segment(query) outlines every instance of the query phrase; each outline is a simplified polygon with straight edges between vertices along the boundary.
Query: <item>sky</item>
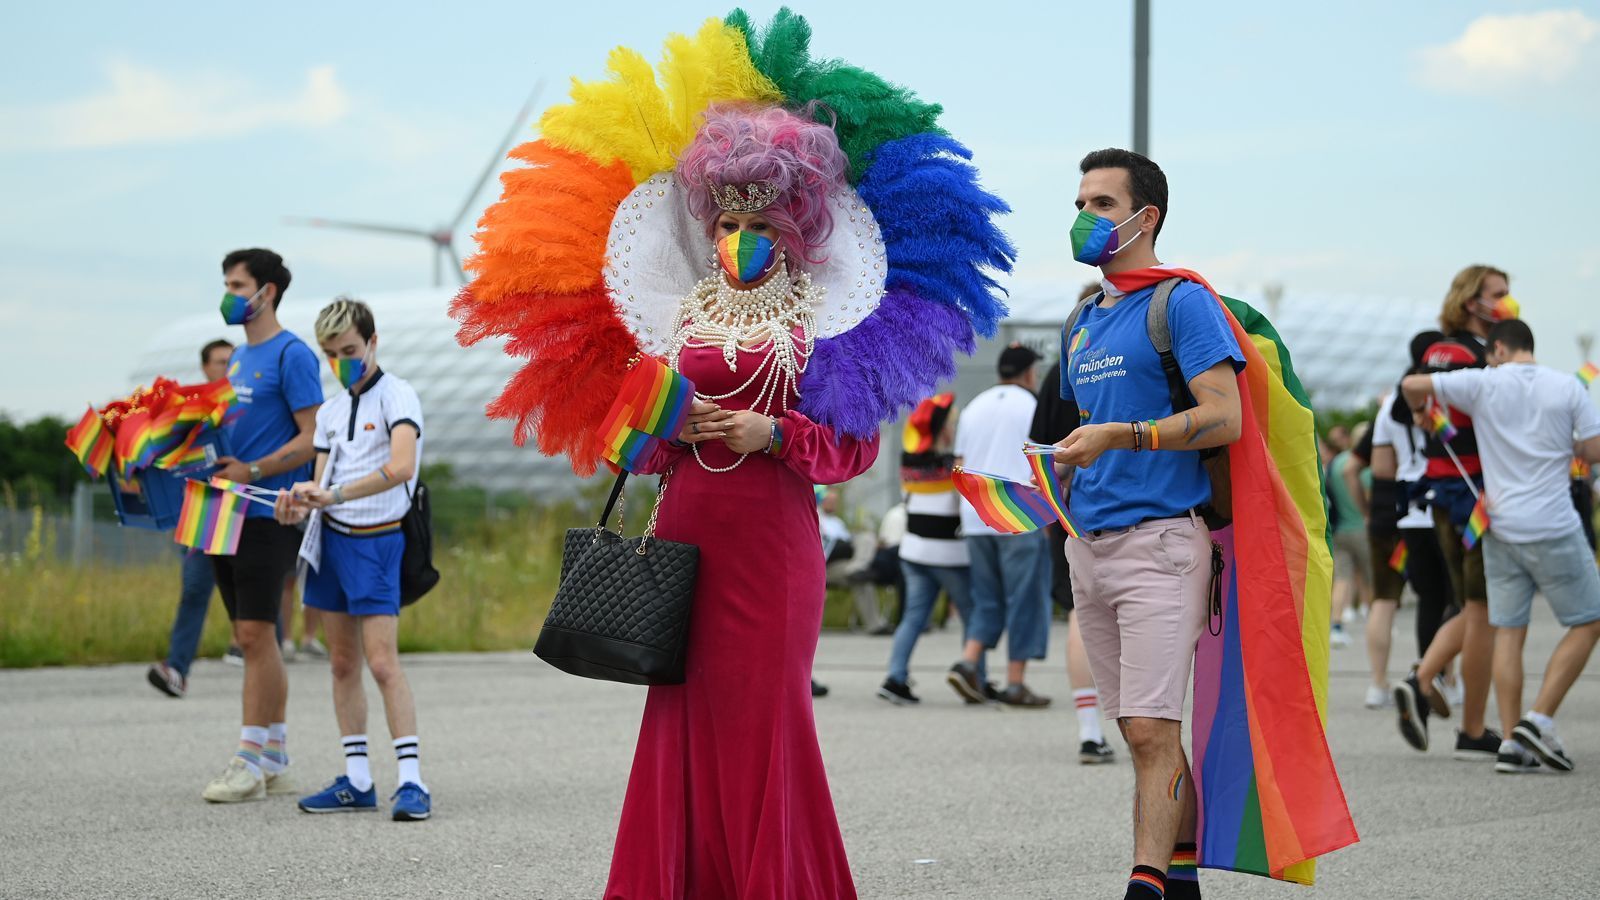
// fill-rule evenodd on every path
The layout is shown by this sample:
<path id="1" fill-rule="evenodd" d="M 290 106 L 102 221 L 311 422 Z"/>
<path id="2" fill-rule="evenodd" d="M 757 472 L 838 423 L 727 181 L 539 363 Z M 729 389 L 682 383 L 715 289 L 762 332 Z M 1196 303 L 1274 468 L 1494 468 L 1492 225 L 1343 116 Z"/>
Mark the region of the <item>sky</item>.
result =
<path id="1" fill-rule="evenodd" d="M 432 249 L 420 240 L 340 233 L 285 224 L 285 216 L 323 216 L 432 227 L 452 218 L 536 82 L 545 81 L 540 107 L 563 101 L 570 77 L 598 78 L 612 46 L 633 46 L 654 60 L 667 33 L 692 31 L 723 7 L 614 1 L 602 4 L 280 2 L 241 13 L 217 4 L 27 4 L 9 12 L 0 84 L 0 411 L 19 418 L 70 414 L 122 392 L 147 335 L 170 319 L 215 310 L 221 292 L 219 259 L 237 246 L 267 246 L 282 252 L 295 276 L 285 303 L 431 284 Z M 1197 268 L 1224 292 L 1281 282 L 1287 297 L 1385 296 L 1437 304 L 1456 270 L 1478 261 L 1504 268 L 1539 340 L 1541 361 L 1571 369 L 1581 362 L 1574 336 L 1600 330 L 1600 180 L 1593 170 L 1600 148 L 1600 3 L 1497 2 L 1155 3 L 1152 30 L 1150 155 L 1167 171 L 1171 197 L 1159 248 L 1163 261 Z M 1020 250 L 1008 287 L 1021 299 L 1070 295 L 1095 273 L 1071 259 L 1067 236 L 1083 153 L 1131 143 L 1132 3 L 1024 2 L 1002 3 L 818 1 L 794 5 L 814 25 L 813 53 L 861 64 L 945 106 L 944 126 L 973 150 L 985 184 L 1014 207 L 1002 223 Z M 456 245 L 470 253 L 473 220 L 499 193 L 494 181 L 475 198 Z M 746 4 L 764 22 L 778 4 Z"/>

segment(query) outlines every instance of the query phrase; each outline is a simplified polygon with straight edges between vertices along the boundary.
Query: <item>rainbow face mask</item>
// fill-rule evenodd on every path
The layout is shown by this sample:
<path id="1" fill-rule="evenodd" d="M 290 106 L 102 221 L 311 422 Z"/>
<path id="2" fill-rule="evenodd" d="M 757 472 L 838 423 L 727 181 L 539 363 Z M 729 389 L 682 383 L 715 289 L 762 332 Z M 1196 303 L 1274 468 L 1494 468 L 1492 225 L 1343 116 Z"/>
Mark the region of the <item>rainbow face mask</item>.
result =
<path id="1" fill-rule="evenodd" d="M 717 242 L 717 256 L 722 269 L 730 280 L 742 284 L 749 284 L 760 281 L 775 267 L 778 257 L 777 243 L 766 237 L 749 231 L 740 230 L 727 235 Z"/>
<path id="2" fill-rule="evenodd" d="M 369 344 L 365 354 L 361 357 L 340 358 L 340 357 L 329 358 L 330 365 L 336 377 L 342 386 L 347 389 L 353 388 L 368 372 L 367 362 L 371 354 L 371 348 Z"/>
<path id="3" fill-rule="evenodd" d="M 1480 317 L 1490 322 L 1497 322 L 1520 318 L 1520 303 L 1512 295 L 1507 295 L 1490 304 L 1478 300 L 1475 311 L 1487 309 L 1487 313 L 1478 313 Z"/>
<path id="4" fill-rule="evenodd" d="M 1080 210 L 1070 230 L 1070 237 L 1074 257 L 1077 261 L 1093 266 L 1103 266 L 1141 234 L 1142 230 L 1138 232 L 1125 244 L 1121 242 L 1119 232 L 1121 227 L 1139 216 L 1147 207 L 1143 207 L 1121 223 L 1114 223 L 1087 210 Z"/>
<path id="5" fill-rule="evenodd" d="M 233 293 L 225 293 L 220 304 L 221 313 L 225 323 L 229 325 L 242 325 L 255 318 L 259 310 L 259 306 L 255 302 L 265 288 L 264 284 L 256 293 L 247 298 Z"/>

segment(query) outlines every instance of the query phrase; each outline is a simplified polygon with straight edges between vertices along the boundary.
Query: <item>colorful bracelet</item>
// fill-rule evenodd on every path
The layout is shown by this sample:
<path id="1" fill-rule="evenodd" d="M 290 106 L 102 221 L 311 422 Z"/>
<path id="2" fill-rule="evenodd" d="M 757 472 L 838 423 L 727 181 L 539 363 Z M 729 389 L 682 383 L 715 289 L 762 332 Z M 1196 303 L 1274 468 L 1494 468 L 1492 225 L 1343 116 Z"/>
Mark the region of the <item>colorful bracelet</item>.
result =
<path id="1" fill-rule="evenodd" d="M 1150 448 L 1152 451 L 1159 450 L 1160 444 L 1159 431 L 1155 420 L 1148 420 L 1147 425 L 1151 437 Z"/>
<path id="2" fill-rule="evenodd" d="M 1133 438 L 1133 446 L 1132 450 L 1136 453 L 1142 451 L 1142 437 L 1140 429 L 1140 423 L 1136 421 L 1129 423 L 1132 430 Z"/>
<path id="3" fill-rule="evenodd" d="M 774 418 L 771 424 L 771 434 L 769 442 L 769 446 L 766 451 L 770 455 L 776 455 L 781 452 L 784 438 L 778 419 Z"/>

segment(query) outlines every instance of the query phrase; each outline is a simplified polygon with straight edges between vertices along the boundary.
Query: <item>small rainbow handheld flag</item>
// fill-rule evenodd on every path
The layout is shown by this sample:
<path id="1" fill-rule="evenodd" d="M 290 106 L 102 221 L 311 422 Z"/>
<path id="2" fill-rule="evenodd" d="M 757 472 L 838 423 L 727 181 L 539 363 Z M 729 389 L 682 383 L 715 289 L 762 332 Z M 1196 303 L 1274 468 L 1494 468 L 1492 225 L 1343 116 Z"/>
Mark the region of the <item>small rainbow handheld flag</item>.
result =
<path id="1" fill-rule="evenodd" d="M 1581 458 L 1574 457 L 1570 468 L 1571 478 L 1574 480 L 1586 480 L 1590 478 L 1592 474 L 1592 468 L 1589 463 Z"/>
<path id="2" fill-rule="evenodd" d="M 605 444 L 605 458 L 631 472 L 635 471 L 649 452 L 655 440 L 674 438 L 682 431 L 694 399 L 694 386 L 689 380 L 654 357 L 640 356 L 631 365 L 618 396 L 597 431 Z"/>
<path id="3" fill-rule="evenodd" d="M 1471 513 L 1462 537 L 1463 546 L 1470 551 L 1475 547 L 1489 528 L 1490 523 L 1483 497 L 1480 496 Z"/>
<path id="4" fill-rule="evenodd" d="M 952 473 L 952 479 L 957 491 L 970 503 L 983 521 L 992 528 L 1005 534 L 1019 534 L 1033 531 L 1058 519 L 1051 504 L 1041 492 L 1027 485 L 983 473 L 956 467 Z"/>
<path id="5" fill-rule="evenodd" d="M 1052 456 L 1047 456 L 1041 453 L 1028 454 L 1029 463 L 1042 490 L 1042 494 L 1054 512 L 1059 522 L 1070 538 L 1081 538 L 1081 530 L 1071 516 L 1064 501 L 1064 492 L 1056 475 Z"/>
<path id="6" fill-rule="evenodd" d="M 1398 543 L 1388 562 L 1389 567 L 1398 573 L 1403 577 L 1406 575 L 1409 554 L 1406 545 L 1402 542 Z"/>
<path id="7" fill-rule="evenodd" d="M 1586 362 L 1576 373 L 1577 378 L 1586 386 L 1590 386 L 1597 376 L 1600 376 L 1600 366 L 1596 366 L 1593 362 Z"/>
<path id="8" fill-rule="evenodd" d="M 104 475 L 110 463 L 114 444 L 113 436 L 106 427 L 100 414 L 91 406 L 77 424 L 67 434 L 65 444 L 93 478 Z"/>
<path id="9" fill-rule="evenodd" d="M 242 496 L 233 492 L 215 489 L 198 480 L 191 480 L 185 483 L 184 499 L 174 537 L 176 542 L 209 555 L 234 555 L 237 551 L 243 524 L 245 519 Z"/>
<path id="10" fill-rule="evenodd" d="M 1451 423 L 1448 415 L 1440 405 L 1430 400 L 1428 408 L 1429 429 L 1441 442 L 1450 443 L 1457 435 L 1457 431 Z"/>

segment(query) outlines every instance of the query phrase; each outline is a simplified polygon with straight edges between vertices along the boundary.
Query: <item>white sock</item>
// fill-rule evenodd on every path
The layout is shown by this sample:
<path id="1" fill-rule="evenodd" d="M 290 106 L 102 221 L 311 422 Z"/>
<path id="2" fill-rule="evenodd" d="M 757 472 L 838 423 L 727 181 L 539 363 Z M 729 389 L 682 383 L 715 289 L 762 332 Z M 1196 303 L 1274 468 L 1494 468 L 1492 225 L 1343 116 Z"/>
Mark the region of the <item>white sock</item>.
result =
<path id="1" fill-rule="evenodd" d="M 262 749 L 261 766 L 265 773 L 276 775 L 281 774 L 287 767 L 289 762 L 286 749 L 286 723 L 270 723 L 267 732 L 267 742 Z"/>
<path id="2" fill-rule="evenodd" d="M 346 775 L 353 788 L 362 791 L 370 790 L 373 785 L 368 754 L 367 739 L 366 734 L 345 736 L 341 739 L 346 762 Z"/>
<path id="3" fill-rule="evenodd" d="M 241 729 L 240 746 L 235 756 L 243 760 L 248 770 L 257 778 L 263 777 L 261 765 L 261 751 L 267 741 L 267 728 L 256 726 L 243 726 Z"/>
<path id="4" fill-rule="evenodd" d="M 420 777 L 420 763 L 418 755 L 418 739 L 415 735 L 397 738 L 393 742 L 397 758 L 398 774 L 398 785 L 413 783 L 425 789 Z"/>
<path id="5" fill-rule="evenodd" d="M 1525 713 L 1524 718 L 1539 728 L 1541 732 L 1547 732 L 1552 730 L 1556 726 L 1553 718 L 1537 712 L 1530 710 Z"/>
<path id="6" fill-rule="evenodd" d="M 1080 741 L 1099 743 L 1104 740 L 1102 713 L 1099 707 L 1097 690 L 1092 688 L 1074 690 L 1073 694 L 1076 706 L 1079 727 Z"/>

